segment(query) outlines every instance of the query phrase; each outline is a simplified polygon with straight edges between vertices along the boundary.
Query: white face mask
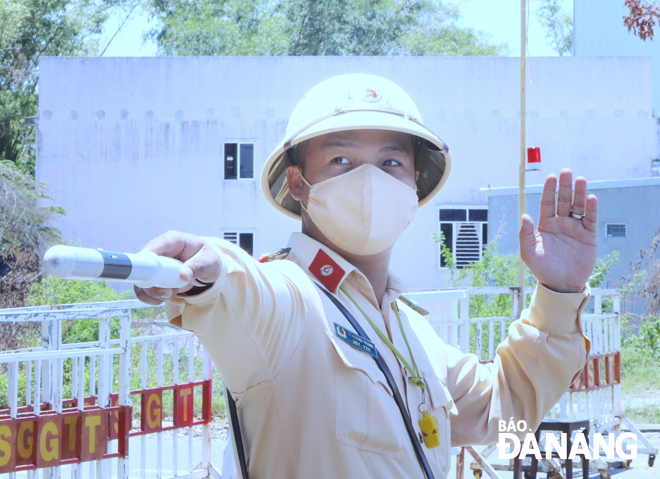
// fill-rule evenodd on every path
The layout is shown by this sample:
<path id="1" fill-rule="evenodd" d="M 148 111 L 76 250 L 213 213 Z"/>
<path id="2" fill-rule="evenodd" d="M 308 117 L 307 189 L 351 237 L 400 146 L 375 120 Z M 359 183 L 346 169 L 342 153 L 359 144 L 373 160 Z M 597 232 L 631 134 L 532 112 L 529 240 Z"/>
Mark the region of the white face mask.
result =
<path id="1" fill-rule="evenodd" d="M 322 233 L 335 244 L 346 251 L 359 255 L 374 255 L 392 247 L 410 223 L 414 220 L 418 207 L 418 198 L 414 189 L 375 166 L 370 164 L 364 164 L 344 174 L 310 185 L 303 176 L 303 181 L 310 187 L 308 204 L 305 210 Z"/>

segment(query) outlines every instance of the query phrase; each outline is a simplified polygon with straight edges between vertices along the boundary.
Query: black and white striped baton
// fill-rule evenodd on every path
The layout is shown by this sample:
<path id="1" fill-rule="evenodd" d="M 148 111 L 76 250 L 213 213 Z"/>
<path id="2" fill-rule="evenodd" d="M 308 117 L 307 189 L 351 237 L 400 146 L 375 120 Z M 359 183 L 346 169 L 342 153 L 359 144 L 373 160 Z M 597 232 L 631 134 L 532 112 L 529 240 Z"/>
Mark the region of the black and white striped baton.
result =
<path id="1" fill-rule="evenodd" d="M 142 251 L 136 254 L 113 252 L 95 249 L 58 245 L 50 248 L 45 254 L 44 263 L 47 275 L 61 279 L 98 280 L 130 282 L 142 288 L 158 287 L 165 288 L 180 288 L 186 286 L 187 282 L 180 278 L 180 271 L 182 262 L 176 259 L 157 255 L 149 251 Z"/>

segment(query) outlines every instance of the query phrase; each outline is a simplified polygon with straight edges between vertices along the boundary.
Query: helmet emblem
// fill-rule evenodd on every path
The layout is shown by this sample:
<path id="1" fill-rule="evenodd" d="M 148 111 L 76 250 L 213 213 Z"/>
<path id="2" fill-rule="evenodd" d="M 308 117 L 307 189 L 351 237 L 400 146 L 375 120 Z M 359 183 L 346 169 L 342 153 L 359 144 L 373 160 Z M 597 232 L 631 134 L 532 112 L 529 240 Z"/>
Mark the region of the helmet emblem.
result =
<path id="1" fill-rule="evenodd" d="M 371 103 L 378 103 L 382 99 L 382 95 L 381 95 L 375 90 L 370 88 L 366 88 L 361 99 L 366 102 Z"/>
<path id="2" fill-rule="evenodd" d="M 378 94 L 375 90 L 371 89 L 365 89 L 364 101 L 371 102 L 377 102 L 381 99 L 381 95 Z"/>
<path id="3" fill-rule="evenodd" d="M 349 98 L 354 101 L 358 102 L 373 103 L 381 103 L 383 100 L 383 96 L 381 92 L 377 89 L 372 87 L 357 87 L 352 90 L 349 94 Z"/>

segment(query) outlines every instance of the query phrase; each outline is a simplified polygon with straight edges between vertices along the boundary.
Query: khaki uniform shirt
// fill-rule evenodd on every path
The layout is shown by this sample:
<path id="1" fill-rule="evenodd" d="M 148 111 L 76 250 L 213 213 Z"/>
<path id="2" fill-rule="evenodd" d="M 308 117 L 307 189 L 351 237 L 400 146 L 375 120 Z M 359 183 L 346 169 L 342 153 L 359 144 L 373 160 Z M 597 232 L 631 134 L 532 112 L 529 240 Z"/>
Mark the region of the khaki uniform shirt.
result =
<path id="1" fill-rule="evenodd" d="M 360 324 L 393 373 L 418 435 L 422 389 L 407 382 L 404 367 L 338 287 L 342 285 L 410 363 L 411 358 L 391 305 L 405 290 L 405 285 L 390 274 L 383 301 L 379 305 L 367 278 L 339 255 L 306 235 L 294 233 L 290 240 L 291 253 L 284 259 L 260 263 L 236 246 L 220 239 L 206 238 L 221 258 L 222 272 L 212 288 L 196 296 L 176 297 L 167 302 L 167 313 L 172 323 L 195 332 L 218 368 L 237 405 L 251 479 L 276 478 L 424 478 L 423 474 L 388 383 L 371 356 L 339 339 L 333 323 L 354 331 L 340 310 L 315 286 L 314 281 L 334 293 Z M 441 446 L 431 449 L 422 446 L 436 478 L 446 478 L 450 463 L 450 445 L 497 443 L 499 419 L 525 419 L 533 430 L 567 389 L 577 372 L 583 368 L 590 344 L 580 331 L 579 314 L 589 295 L 588 287 L 579 294 L 558 294 L 538 285 L 530 306 L 510 327 L 508 338 L 498 348 L 493 364 L 481 364 L 475 355 L 466 354 L 443 343 L 426 320 L 401 302 L 397 302 L 414 357 L 427 385 L 426 402 L 439 423 Z"/>

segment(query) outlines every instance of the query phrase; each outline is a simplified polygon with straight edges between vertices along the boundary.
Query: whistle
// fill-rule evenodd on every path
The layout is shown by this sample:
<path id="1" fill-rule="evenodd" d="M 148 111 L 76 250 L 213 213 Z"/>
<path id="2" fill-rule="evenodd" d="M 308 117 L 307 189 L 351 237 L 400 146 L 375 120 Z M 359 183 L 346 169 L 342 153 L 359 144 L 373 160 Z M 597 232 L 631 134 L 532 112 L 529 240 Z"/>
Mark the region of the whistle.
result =
<path id="1" fill-rule="evenodd" d="M 419 421 L 420 428 L 422 432 L 424 442 L 427 448 L 431 449 L 441 445 L 438 432 L 439 426 L 436 417 L 428 414 L 428 411 L 424 410 L 422 413 L 423 417 Z"/>

